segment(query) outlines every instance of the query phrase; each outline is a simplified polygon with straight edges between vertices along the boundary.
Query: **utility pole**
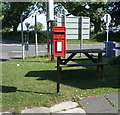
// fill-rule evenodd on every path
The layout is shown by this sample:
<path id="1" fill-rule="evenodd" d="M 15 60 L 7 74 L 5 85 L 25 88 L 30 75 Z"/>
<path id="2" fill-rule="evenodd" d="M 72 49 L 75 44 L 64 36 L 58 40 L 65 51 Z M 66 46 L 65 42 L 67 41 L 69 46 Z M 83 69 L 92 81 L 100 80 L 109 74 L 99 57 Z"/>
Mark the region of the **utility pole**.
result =
<path id="1" fill-rule="evenodd" d="M 25 24 L 27 28 L 27 34 L 25 42 L 25 50 L 28 51 L 29 49 L 29 42 L 28 44 L 29 38 L 29 29 L 30 23 L 26 22 Z"/>
<path id="2" fill-rule="evenodd" d="M 37 17 L 35 13 L 35 55 L 37 58 L 38 54 L 38 47 L 37 34 Z"/>
<path id="3" fill-rule="evenodd" d="M 24 44 L 23 31 L 23 12 L 21 15 L 21 35 L 22 47 L 22 59 L 26 58 L 25 57 L 24 50 Z"/>
<path id="4" fill-rule="evenodd" d="M 51 40 L 51 60 L 55 59 L 54 58 L 54 57 L 52 53 L 53 48 L 52 47 L 53 47 L 52 42 L 52 29 L 54 25 L 54 0 L 47 0 L 47 5 L 46 3 L 47 7 L 46 5 L 47 9 L 47 17 L 46 15 L 47 23 L 47 39 L 48 43 L 47 48 L 47 53 L 49 56 L 50 52 L 50 42 Z"/>

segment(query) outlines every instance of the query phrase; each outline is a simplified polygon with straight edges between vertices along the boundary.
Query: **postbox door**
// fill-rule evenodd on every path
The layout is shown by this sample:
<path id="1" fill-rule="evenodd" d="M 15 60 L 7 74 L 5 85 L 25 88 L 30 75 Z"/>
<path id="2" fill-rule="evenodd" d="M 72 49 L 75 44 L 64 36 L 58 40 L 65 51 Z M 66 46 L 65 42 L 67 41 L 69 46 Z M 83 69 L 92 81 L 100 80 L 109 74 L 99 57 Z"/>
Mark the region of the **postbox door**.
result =
<path id="1" fill-rule="evenodd" d="M 54 56 L 58 57 L 59 56 L 65 56 L 66 55 L 66 51 L 65 40 L 54 40 Z"/>

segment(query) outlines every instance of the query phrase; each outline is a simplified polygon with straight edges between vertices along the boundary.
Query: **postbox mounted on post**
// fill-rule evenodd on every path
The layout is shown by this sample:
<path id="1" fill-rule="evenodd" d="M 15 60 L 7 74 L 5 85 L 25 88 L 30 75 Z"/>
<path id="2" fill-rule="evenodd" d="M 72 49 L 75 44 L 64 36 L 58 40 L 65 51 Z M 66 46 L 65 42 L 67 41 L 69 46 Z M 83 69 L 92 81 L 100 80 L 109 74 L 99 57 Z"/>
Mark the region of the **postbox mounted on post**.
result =
<path id="1" fill-rule="evenodd" d="M 53 43 L 53 55 L 56 57 L 66 56 L 66 28 L 63 26 L 54 26 L 53 29 L 53 41 L 52 39 Z"/>

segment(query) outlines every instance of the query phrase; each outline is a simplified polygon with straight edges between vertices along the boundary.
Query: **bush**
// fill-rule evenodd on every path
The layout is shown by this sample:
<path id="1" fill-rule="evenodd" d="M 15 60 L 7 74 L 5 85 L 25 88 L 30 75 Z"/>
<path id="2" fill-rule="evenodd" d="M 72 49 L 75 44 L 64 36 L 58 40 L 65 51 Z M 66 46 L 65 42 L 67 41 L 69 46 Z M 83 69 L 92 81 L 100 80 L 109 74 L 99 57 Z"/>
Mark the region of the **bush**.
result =
<path id="1" fill-rule="evenodd" d="M 21 32 L 19 31 L 17 32 L 2 32 L 2 39 L 4 40 L 8 40 L 21 42 Z M 41 31 L 39 32 L 38 33 L 38 37 L 37 35 L 38 39 L 38 43 L 47 43 L 47 31 Z M 29 43 L 35 43 L 35 32 L 34 31 L 30 31 L 29 34 Z M 23 33 L 25 34 L 23 35 L 27 34 L 25 30 Z"/>
<path id="2" fill-rule="evenodd" d="M 17 31 L 19 32 L 2 32 L 2 39 L 10 40 L 14 41 L 18 41 L 21 42 L 21 31 Z M 93 32 L 90 32 L 90 40 L 93 41 L 101 42 L 106 41 L 106 32 L 105 31 L 103 32 L 98 32 L 97 34 Z M 47 43 L 47 31 L 41 31 L 39 32 L 38 33 L 38 43 Z M 113 33 L 114 32 L 109 32 L 109 41 L 114 41 L 119 42 L 120 40 L 119 41 L 120 32 L 119 30 L 119 32 Z M 35 43 L 35 32 L 34 31 L 30 31 L 29 34 L 29 43 Z M 27 34 L 25 30 L 24 32 L 24 35 Z"/>
<path id="3" fill-rule="evenodd" d="M 2 39 L 5 40 L 18 41 L 22 42 L 21 41 L 21 32 L 2 32 Z"/>
<path id="4" fill-rule="evenodd" d="M 96 34 L 93 32 L 90 33 L 90 39 L 93 41 L 101 42 L 106 41 L 106 35 L 107 35 L 105 31 L 101 32 L 99 32 Z M 109 32 L 109 41 L 112 41 L 119 42 L 120 40 L 119 41 L 120 31 L 115 33 L 113 32 Z"/>

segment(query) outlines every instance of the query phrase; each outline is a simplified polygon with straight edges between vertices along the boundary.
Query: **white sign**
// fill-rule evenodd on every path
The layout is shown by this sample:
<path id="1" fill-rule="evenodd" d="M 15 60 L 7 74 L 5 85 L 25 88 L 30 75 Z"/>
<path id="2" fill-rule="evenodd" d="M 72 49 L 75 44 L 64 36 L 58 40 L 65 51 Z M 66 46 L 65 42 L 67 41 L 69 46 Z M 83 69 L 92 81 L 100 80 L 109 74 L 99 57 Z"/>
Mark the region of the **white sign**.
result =
<path id="1" fill-rule="evenodd" d="M 57 20 L 57 26 L 65 26 L 66 28 L 66 39 L 72 39 L 70 40 L 75 39 L 79 40 L 82 39 L 89 39 L 90 37 L 90 18 L 88 17 L 77 17 L 73 16 L 69 15 L 71 16 L 66 16 L 58 17 Z"/>
<path id="2" fill-rule="evenodd" d="M 103 18 L 104 22 L 108 23 L 109 24 L 111 20 L 111 18 L 110 14 L 105 14 Z"/>
<path id="3" fill-rule="evenodd" d="M 63 51 L 62 50 L 62 42 L 58 41 L 60 42 L 57 42 L 57 52 Z"/>
<path id="4" fill-rule="evenodd" d="M 107 43 L 108 41 L 108 34 L 109 30 L 108 32 L 109 28 L 109 24 L 111 20 L 111 16 L 109 14 L 105 14 L 103 18 L 105 23 L 106 23 L 107 31 Z"/>

